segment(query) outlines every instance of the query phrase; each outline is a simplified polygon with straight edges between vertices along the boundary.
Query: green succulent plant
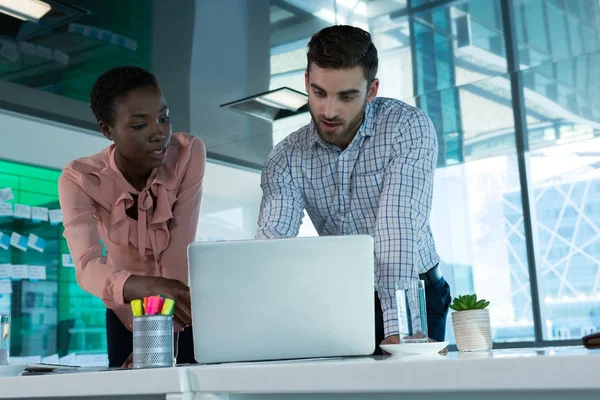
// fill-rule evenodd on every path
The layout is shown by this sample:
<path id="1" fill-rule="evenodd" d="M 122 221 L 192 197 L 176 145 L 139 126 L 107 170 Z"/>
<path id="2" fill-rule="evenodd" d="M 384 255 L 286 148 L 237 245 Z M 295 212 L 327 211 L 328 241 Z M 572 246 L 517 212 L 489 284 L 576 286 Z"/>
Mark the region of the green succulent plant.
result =
<path id="1" fill-rule="evenodd" d="M 476 294 L 469 294 L 467 295 L 462 295 L 454 298 L 450 308 L 456 311 L 464 311 L 471 310 L 484 309 L 489 306 L 490 302 L 483 299 L 478 300 Z"/>

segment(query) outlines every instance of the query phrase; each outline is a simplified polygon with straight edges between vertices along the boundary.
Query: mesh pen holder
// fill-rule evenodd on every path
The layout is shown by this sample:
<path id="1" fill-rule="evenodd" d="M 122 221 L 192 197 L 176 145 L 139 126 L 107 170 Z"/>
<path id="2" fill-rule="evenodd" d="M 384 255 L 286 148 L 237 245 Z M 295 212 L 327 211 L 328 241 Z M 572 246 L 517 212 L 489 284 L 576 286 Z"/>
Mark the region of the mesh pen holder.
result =
<path id="1" fill-rule="evenodd" d="M 172 367 L 175 365 L 173 331 L 173 317 L 170 315 L 142 315 L 133 318 L 133 369 L 143 368 Z"/>

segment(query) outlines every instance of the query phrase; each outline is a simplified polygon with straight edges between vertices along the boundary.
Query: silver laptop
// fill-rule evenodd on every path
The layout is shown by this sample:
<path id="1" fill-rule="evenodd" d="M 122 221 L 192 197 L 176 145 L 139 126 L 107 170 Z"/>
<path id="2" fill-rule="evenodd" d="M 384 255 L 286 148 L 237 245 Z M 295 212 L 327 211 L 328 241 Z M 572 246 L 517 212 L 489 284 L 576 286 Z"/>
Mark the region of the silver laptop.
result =
<path id="1" fill-rule="evenodd" d="M 366 235 L 352 235 L 266 240 L 253 240 L 192 243 L 188 248 L 195 359 L 199 363 L 212 363 L 369 355 L 375 350 L 374 304 L 374 262 L 373 239 Z"/>

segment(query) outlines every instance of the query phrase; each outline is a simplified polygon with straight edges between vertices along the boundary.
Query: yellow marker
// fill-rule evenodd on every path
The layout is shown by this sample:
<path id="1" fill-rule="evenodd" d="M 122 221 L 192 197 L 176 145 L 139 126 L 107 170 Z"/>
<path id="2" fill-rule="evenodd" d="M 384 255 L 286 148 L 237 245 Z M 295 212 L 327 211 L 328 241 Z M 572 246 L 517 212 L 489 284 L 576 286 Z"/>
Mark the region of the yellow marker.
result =
<path id="1" fill-rule="evenodd" d="M 172 315 L 174 310 L 174 300 L 173 300 L 169 298 L 165 298 L 162 309 L 160 313 L 162 315 Z"/>
<path id="2" fill-rule="evenodd" d="M 133 314 L 134 317 L 143 315 L 142 314 L 142 301 L 138 299 L 136 300 L 132 300 L 131 302 L 131 306 Z"/>

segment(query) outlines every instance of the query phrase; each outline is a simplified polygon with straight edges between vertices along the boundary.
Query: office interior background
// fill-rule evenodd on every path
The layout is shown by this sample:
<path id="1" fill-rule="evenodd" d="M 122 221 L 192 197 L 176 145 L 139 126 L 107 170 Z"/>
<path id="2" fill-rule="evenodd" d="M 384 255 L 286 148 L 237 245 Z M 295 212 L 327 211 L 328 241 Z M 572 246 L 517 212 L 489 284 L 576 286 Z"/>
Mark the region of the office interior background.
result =
<path id="1" fill-rule="evenodd" d="M 57 181 L 61 168 L 72 159 L 95 153 L 109 144 L 99 133 L 87 101 L 94 80 L 107 68 L 127 64 L 151 69 L 158 77 L 172 113 L 174 131 L 187 131 L 204 139 L 209 157 L 197 240 L 229 240 L 253 238 L 260 200 L 260 168 L 270 150 L 287 135 L 310 120 L 308 112 L 268 123 L 218 106 L 224 103 L 285 86 L 304 92 L 305 48 L 312 34 L 331 24 L 351 24 L 369 30 L 379 51 L 380 96 L 397 98 L 423 109 L 431 117 L 440 139 L 431 222 L 444 273 L 455 295 L 475 292 L 489 300 L 495 348 L 573 344 L 586 334 L 600 330 L 600 30 L 600 0 L 186 0 L 168 1 L 153 0 L 46 0 L 53 8 L 38 24 L 22 22 L 0 13 L 0 188 L 13 188 L 12 212 L 0 207 L 0 232 L 8 238 L 15 232 L 29 239 L 31 233 L 46 240 L 42 252 L 30 243 L 20 248 L 0 239 L 0 313 L 12 313 L 11 357 L 95 363 L 106 351 L 103 303 L 78 288 L 61 224 L 16 217 L 17 204 L 58 210 Z M 316 235 L 309 218 L 305 216 L 300 236 Z M 454 342 L 450 318 L 446 336 Z"/>

